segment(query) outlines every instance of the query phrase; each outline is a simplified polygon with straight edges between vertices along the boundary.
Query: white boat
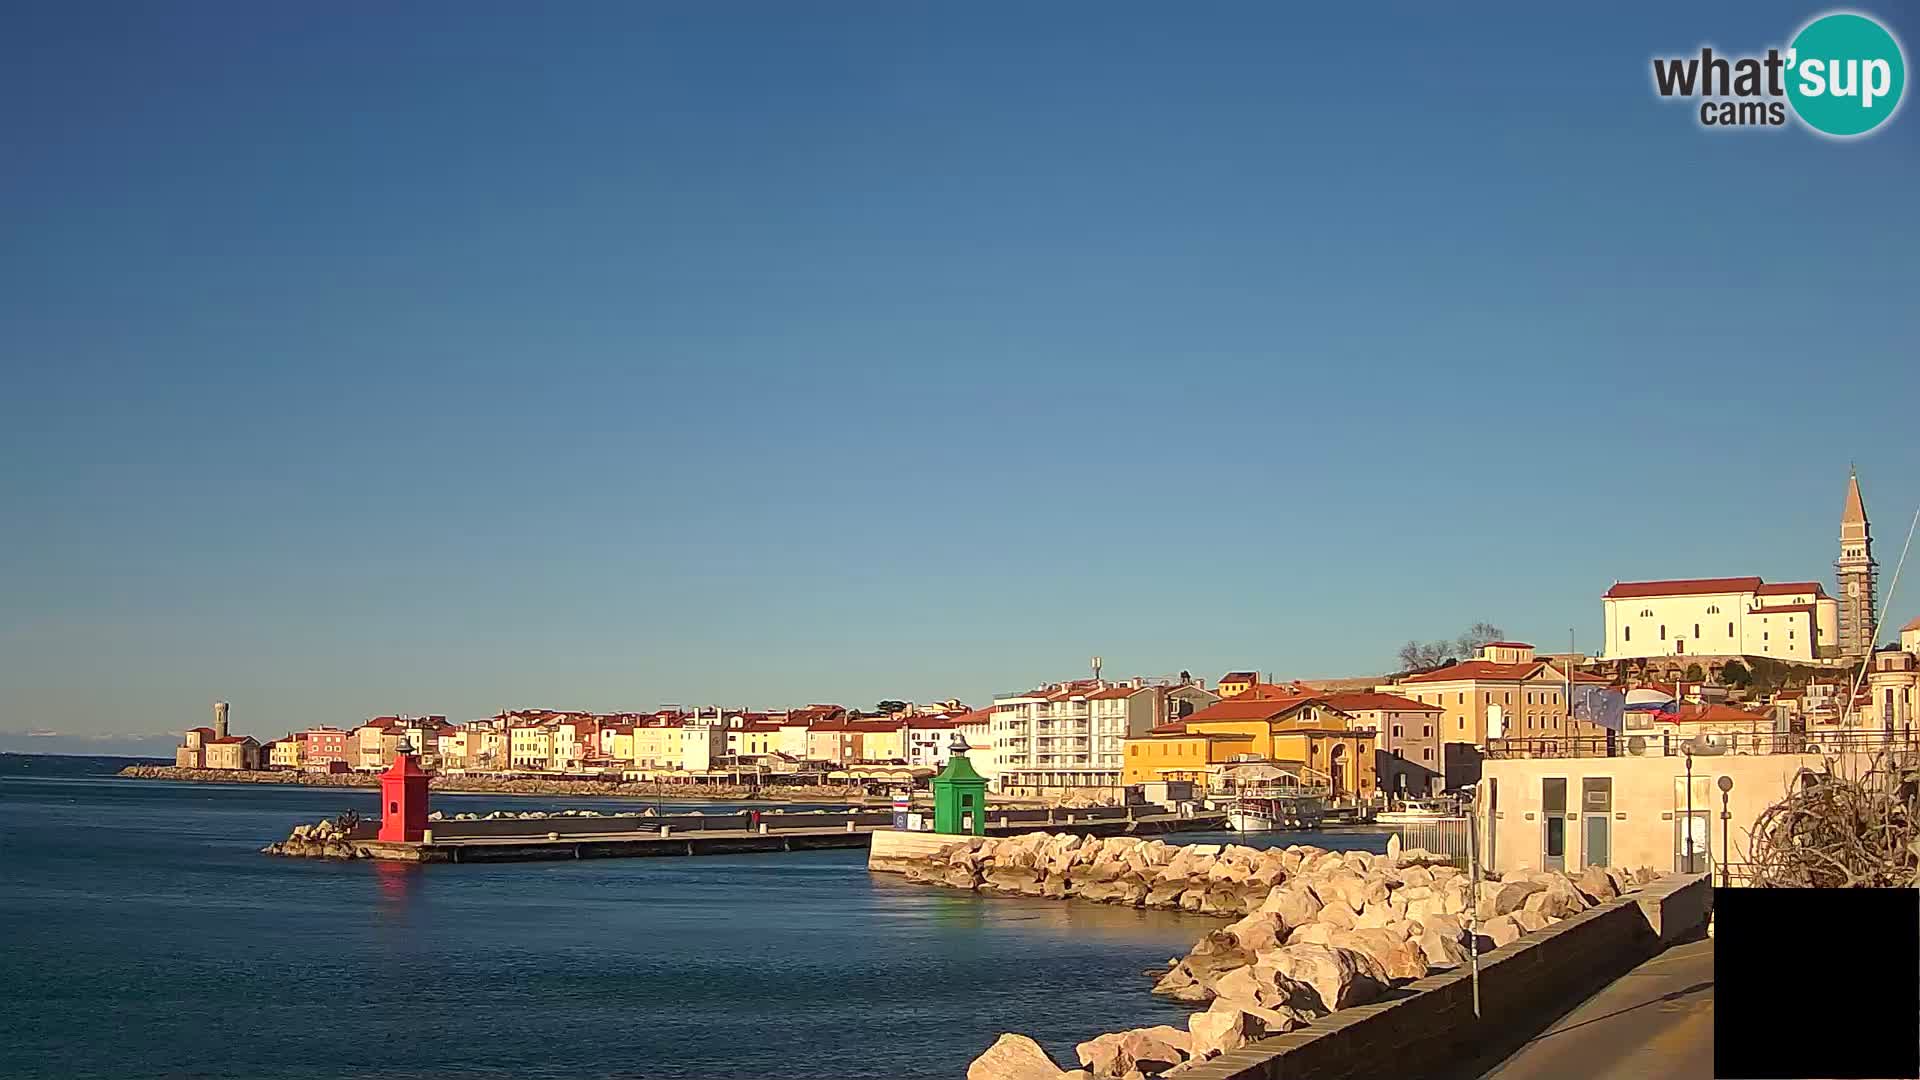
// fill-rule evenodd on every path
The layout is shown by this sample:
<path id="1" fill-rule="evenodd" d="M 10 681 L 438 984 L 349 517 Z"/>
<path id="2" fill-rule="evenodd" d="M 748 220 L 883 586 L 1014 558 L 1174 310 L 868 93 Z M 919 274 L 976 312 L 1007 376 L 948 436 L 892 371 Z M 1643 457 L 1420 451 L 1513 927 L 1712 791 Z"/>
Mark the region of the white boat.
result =
<path id="1" fill-rule="evenodd" d="M 1303 793 L 1297 788 L 1288 787 L 1275 789 L 1249 789 L 1238 794 L 1225 806 L 1229 827 L 1238 832 L 1260 832 L 1313 829 L 1318 827 L 1324 812 L 1324 800 L 1319 794 Z"/>
<path id="2" fill-rule="evenodd" d="M 1373 819 L 1376 824 L 1391 825 L 1429 824 L 1462 816 L 1455 800 L 1443 798 L 1431 799 L 1408 799 L 1398 808 L 1379 812 Z"/>

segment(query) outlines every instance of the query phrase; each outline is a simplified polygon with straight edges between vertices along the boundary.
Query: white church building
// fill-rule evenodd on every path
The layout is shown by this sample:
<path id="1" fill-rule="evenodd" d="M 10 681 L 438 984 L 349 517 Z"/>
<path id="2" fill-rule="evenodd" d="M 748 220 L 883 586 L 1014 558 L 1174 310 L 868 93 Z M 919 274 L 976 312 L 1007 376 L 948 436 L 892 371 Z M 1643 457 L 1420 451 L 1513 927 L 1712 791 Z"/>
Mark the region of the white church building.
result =
<path id="1" fill-rule="evenodd" d="M 1757 656 L 1793 662 L 1806 662 L 1838 656 L 1839 604 L 1816 582 L 1766 583 L 1759 576 L 1615 583 L 1603 596 L 1605 627 L 1604 660 L 1688 656 Z"/>

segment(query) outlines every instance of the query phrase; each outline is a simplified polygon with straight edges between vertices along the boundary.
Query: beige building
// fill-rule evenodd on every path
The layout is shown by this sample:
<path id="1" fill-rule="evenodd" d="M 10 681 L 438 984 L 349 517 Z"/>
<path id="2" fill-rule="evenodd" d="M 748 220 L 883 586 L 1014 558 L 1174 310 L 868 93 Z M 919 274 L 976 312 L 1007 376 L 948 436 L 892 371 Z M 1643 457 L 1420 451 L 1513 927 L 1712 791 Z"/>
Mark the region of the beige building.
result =
<path id="1" fill-rule="evenodd" d="M 1674 747 L 1612 757 L 1504 758 L 1497 751 L 1484 762 L 1475 800 L 1484 835 L 1487 865 L 1502 873 L 1520 868 L 1577 870 L 1587 865 L 1648 866 L 1657 871 L 1714 871 L 1723 861 L 1737 866 L 1750 860 L 1750 833 L 1760 813 L 1785 795 L 1803 772 L 1823 769 L 1821 755 L 1791 753 L 1695 755 L 1690 759 Z M 1731 816 L 1722 824 L 1721 776 L 1732 782 L 1724 804 Z M 1686 856 L 1690 837 L 1692 862 Z"/>
<path id="2" fill-rule="evenodd" d="M 1329 693 L 1323 696 L 1328 705 L 1351 716 L 1350 727 L 1373 729 L 1376 781 L 1381 792 L 1390 796 L 1420 797 L 1437 794 L 1444 788 L 1444 755 L 1440 729 L 1443 712 L 1441 706 L 1414 700 L 1403 695 L 1373 691 Z"/>
<path id="3" fill-rule="evenodd" d="M 226 736 L 213 738 L 204 745 L 205 759 L 204 768 L 212 770 L 258 770 L 261 766 L 260 744 L 252 736 Z"/>
<path id="4" fill-rule="evenodd" d="M 1485 745 L 1489 738 L 1530 738 L 1550 736 L 1596 736 L 1603 733 L 1596 725 L 1570 718 L 1566 694 L 1570 674 L 1550 662 L 1536 658 L 1532 645 L 1515 642 L 1496 642 L 1482 648 L 1479 657 L 1430 672 L 1402 677 L 1377 689 L 1441 709 L 1437 730 L 1441 742 Z M 1604 683 L 1604 679 L 1573 671 L 1571 684 Z"/>

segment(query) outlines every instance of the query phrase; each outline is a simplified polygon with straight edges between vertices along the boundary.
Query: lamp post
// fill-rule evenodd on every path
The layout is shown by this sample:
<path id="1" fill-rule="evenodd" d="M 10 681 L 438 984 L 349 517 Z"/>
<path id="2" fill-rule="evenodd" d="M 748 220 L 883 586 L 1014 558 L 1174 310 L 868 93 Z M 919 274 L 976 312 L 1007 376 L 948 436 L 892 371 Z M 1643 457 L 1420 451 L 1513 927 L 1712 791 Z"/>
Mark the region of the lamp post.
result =
<path id="1" fill-rule="evenodd" d="M 1722 795 L 1723 808 L 1721 815 L 1723 834 L 1721 859 L 1722 877 L 1722 888 L 1730 888 L 1730 793 L 1734 785 L 1733 777 L 1724 774 L 1717 779 L 1717 785 Z"/>
<path id="2" fill-rule="evenodd" d="M 1692 751 L 1690 746 L 1683 745 L 1683 755 L 1685 764 L 1686 816 L 1682 831 L 1683 873 L 1693 873 L 1693 839 L 1692 835 L 1693 807 L 1691 797 L 1691 769 Z"/>

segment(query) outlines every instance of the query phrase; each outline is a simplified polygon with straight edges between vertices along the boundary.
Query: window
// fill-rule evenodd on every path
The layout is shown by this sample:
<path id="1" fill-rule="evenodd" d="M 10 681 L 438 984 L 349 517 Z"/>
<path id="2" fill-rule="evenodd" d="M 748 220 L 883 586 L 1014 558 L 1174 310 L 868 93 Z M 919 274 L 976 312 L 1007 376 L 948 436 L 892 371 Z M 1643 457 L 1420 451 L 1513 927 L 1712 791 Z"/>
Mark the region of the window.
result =
<path id="1" fill-rule="evenodd" d="M 1631 641 L 1631 628 L 1626 626 L 1623 630 L 1623 640 L 1627 641 Z"/>
<path id="2" fill-rule="evenodd" d="M 1392 736 L 1399 739 L 1402 735 L 1402 726 L 1397 724 L 1392 726 Z"/>
<path id="3" fill-rule="evenodd" d="M 1433 750 L 1430 748 L 1423 748 L 1422 755 L 1423 760 L 1432 761 Z"/>
<path id="4" fill-rule="evenodd" d="M 1763 632 L 1763 641 L 1768 640 L 1768 634 L 1765 632 Z"/>
<path id="5" fill-rule="evenodd" d="M 1693 625 L 1693 634 L 1696 639 L 1700 637 L 1700 624 L 1697 623 Z"/>
<path id="6" fill-rule="evenodd" d="M 1664 624 L 1660 624 L 1659 629 L 1659 639 L 1663 641 L 1666 640 L 1666 636 Z"/>
<path id="7" fill-rule="evenodd" d="M 1423 737 L 1431 737 L 1433 734 L 1433 729 L 1432 725 L 1423 725 Z"/>
<path id="8" fill-rule="evenodd" d="M 1727 635 L 1730 639 L 1734 634 L 1734 624 L 1730 621 L 1727 625 Z"/>
<path id="9" fill-rule="evenodd" d="M 1641 610 L 1640 617 L 1652 617 L 1653 613 L 1650 608 Z"/>
<path id="10" fill-rule="evenodd" d="M 1710 605 L 1706 610 L 1706 614 L 1720 614 L 1720 608 L 1716 605 Z"/>

